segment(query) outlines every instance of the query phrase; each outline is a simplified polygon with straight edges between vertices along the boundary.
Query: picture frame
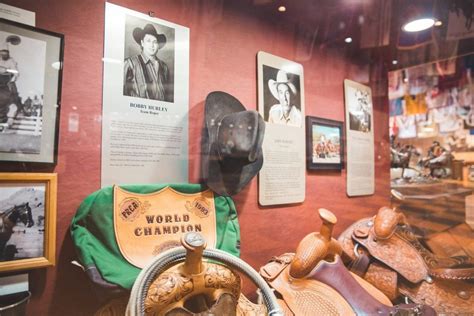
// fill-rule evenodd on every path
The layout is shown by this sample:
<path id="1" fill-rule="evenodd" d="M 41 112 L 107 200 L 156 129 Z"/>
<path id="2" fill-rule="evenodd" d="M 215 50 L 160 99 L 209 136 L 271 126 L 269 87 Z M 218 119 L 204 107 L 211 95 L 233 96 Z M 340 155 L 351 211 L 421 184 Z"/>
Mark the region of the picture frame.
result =
<path id="1" fill-rule="evenodd" d="M 57 161 L 62 74 L 64 43 L 64 35 L 0 18 L 0 55 L 4 58 L 0 62 L 0 161 L 19 162 L 29 162 L 51 164 L 55 164 Z"/>
<path id="2" fill-rule="evenodd" d="M 0 272 L 6 272 L 54 266 L 55 262 L 57 183 L 57 175 L 53 173 L 0 173 L 0 220 L 1 227 L 0 234 Z"/>
<path id="3" fill-rule="evenodd" d="M 340 170 L 344 168 L 344 150 L 343 127 L 343 122 L 311 116 L 306 116 L 306 150 L 307 170 Z"/>

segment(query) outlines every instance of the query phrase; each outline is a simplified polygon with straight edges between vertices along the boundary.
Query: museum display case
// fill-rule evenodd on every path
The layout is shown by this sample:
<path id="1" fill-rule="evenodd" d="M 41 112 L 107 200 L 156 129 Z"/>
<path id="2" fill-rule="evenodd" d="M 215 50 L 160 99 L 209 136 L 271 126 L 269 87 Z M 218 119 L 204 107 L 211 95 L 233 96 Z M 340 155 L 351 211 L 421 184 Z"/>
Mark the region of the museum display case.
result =
<path id="1" fill-rule="evenodd" d="M 26 315 L 119 315 L 130 314 L 203 315 L 333 315 L 362 314 L 399 315 L 474 314 L 474 24 L 473 0 L 301 0 L 297 1 L 255 0 L 60 1 L 4 0 L 0 5 L 0 313 L 9 308 Z"/>

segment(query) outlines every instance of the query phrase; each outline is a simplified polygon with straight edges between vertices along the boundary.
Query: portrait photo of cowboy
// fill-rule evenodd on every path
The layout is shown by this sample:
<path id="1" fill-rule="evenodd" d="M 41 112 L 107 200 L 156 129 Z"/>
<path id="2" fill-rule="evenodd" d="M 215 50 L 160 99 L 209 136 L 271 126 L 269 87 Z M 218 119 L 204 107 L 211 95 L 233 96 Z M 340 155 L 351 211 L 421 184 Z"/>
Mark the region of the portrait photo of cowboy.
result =
<path id="1" fill-rule="evenodd" d="M 43 99 L 45 80 L 46 42 L 9 32 L 0 31 L 0 152 L 13 153 L 38 154 L 41 149 L 41 139 L 43 131 Z"/>
<path id="2" fill-rule="evenodd" d="M 303 117 L 301 112 L 300 79 L 299 75 L 293 74 L 280 69 L 274 68 L 263 64 L 264 109 L 265 121 L 271 124 L 278 124 L 297 127 L 302 127 Z"/>
<path id="3" fill-rule="evenodd" d="M 352 102 L 349 102 L 349 126 L 351 130 L 367 133 L 371 132 L 371 97 L 368 92 L 357 89 L 353 89 L 353 95 Z"/>
<path id="4" fill-rule="evenodd" d="M 174 45 L 175 31 L 173 28 L 143 20 L 139 18 L 131 16 L 126 16 L 125 33 L 125 44 L 123 76 L 123 95 L 139 98 L 169 102 L 174 102 L 174 66 L 175 58 Z"/>

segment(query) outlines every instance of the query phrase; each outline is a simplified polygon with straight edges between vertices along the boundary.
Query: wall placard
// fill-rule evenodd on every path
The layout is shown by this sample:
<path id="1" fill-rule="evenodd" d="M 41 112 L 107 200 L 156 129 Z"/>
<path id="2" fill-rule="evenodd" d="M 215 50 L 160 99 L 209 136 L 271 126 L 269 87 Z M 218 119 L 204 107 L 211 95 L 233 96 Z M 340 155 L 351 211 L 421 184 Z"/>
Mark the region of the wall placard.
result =
<path id="1" fill-rule="evenodd" d="M 108 3 L 106 5 L 104 59 L 102 138 L 102 174 L 101 181 L 102 187 L 114 184 L 172 182 L 176 183 L 188 181 L 188 114 L 189 100 L 189 28 L 178 25 Z"/>
<path id="2" fill-rule="evenodd" d="M 305 200 L 305 176 L 306 172 L 305 163 L 305 127 L 304 80 L 302 65 L 264 52 L 258 52 L 258 87 L 259 95 L 258 108 L 266 123 L 265 135 L 263 144 L 264 162 L 259 175 L 259 203 L 264 206 L 281 204 L 300 203 Z"/>
<path id="3" fill-rule="evenodd" d="M 370 87 L 346 79 L 344 81 L 346 128 L 347 168 L 347 196 L 353 196 L 370 195 L 375 193 L 374 150 L 373 111 L 372 96 Z"/>

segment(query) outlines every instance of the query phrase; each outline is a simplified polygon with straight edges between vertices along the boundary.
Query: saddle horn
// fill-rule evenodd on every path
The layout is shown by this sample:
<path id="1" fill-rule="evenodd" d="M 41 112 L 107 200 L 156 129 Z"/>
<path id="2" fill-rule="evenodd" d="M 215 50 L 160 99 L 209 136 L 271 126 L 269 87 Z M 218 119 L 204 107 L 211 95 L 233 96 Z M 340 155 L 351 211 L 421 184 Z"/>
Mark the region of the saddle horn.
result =
<path id="1" fill-rule="evenodd" d="M 374 219 L 374 232 L 376 237 L 381 240 L 385 240 L 389 238 L 393 235 L 398 224 L 406 224 L 406 219 L 404 214 L 397 212 L 395 208 L 385 207 L 381 207 Z"/>
<path id="2" fill-rule="evenodd" d="M 295 256 L 291 264 L 289 272 L 292 277 L 297 278 L 301 278 L 309 274 L 318 263 L 321 260 L 330 257 L 331 259 L 336 255 L 342 255 L 342 249 L 338 242 L 332 237 L 333 226 L 337 223 L 337 218 L 333 213 L 326 209 L 320 208 L 318 211 L 320 217 L 322 221 L 322 225 L 319 232 L 314 232 L 309 234 L 302 239 L 297 248 Z"/>

